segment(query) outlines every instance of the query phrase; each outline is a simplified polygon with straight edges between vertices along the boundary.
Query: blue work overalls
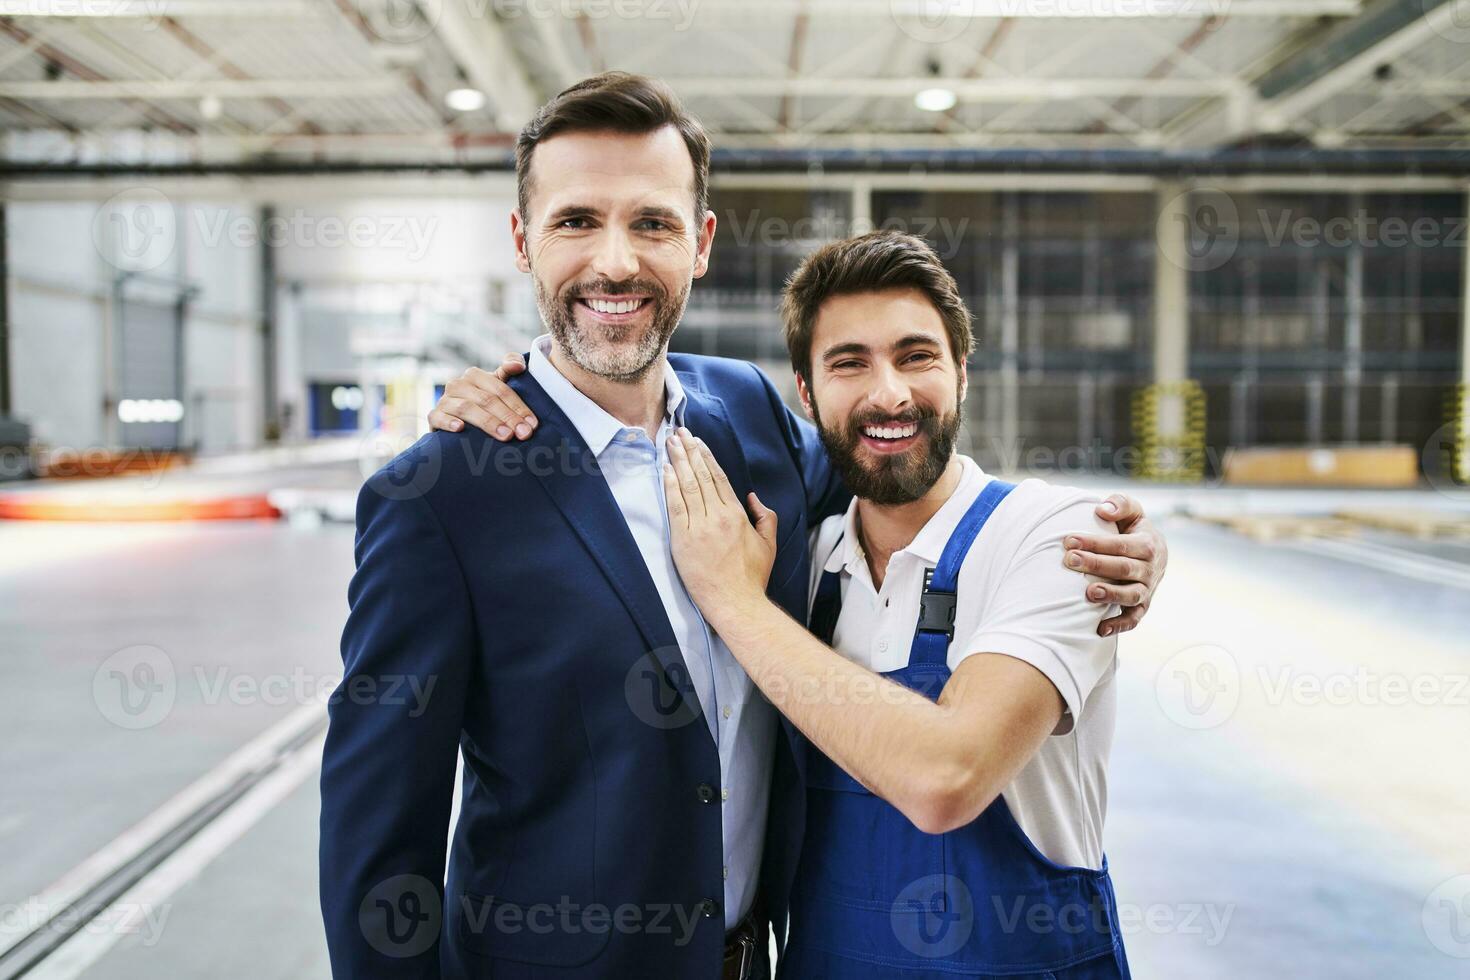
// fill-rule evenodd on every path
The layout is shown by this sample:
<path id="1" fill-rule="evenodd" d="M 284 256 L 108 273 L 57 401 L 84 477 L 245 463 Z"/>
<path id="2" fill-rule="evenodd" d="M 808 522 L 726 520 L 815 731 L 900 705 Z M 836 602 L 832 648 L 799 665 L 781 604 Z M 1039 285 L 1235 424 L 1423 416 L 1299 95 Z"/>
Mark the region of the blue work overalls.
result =
<path id="1" fill-rule="evenodd" d="M 919 831 L 898 809 L 871 793 L 803 738 L 800 747 L 807 759 L 806 827 L 792 894 L 789 941 L 778 972 L 779 980 L 874 980 L 897 977 L 953 980 L 958 977 L 1056 978 L 1060 980 L 1112 980 L 1129 977 L 1113 889 L 1105 861 L 1101 870 L 1058 866 L 1036 850 L 999 795 L 971 824 L 937 836 Z M 954 630 L 957 574 L 974 538 L 1013 485 L 993 479 L 965 514 L 926 581 L 908 666 L 882 675 L 935 700 L 951 675 L 946 658 Z M 830 645 L 842 603 L 838 572 L 824 572 L 812 610 L 811 630 Z"/>

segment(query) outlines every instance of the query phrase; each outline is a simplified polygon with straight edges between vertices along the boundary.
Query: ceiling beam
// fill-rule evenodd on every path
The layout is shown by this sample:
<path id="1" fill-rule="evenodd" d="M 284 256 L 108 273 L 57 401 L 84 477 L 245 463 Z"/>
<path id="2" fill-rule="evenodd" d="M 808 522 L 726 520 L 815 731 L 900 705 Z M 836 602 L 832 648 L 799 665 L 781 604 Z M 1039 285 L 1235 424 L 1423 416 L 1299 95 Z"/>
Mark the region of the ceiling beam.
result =
<path id="1" fill-rule="evenodd" d="M 801 73 L 805 43 L 809 24 L 809 17 L 806 7 L 808 0 L 800 0 L 800 5 L 793 21 L 787 67 L 787 77 L 797 77 Z M 792 129 L 794 95 L 788 92 L 782 96 L 778 114 L 780 128 L 784 130 Z"/>
<path id="2" fill-rule="evenodd" d="M 39 3 L 35 0 L 0 0 L 0 15 L 20 20 L 73 19 L 144 21 L 156 23 L 166 16 L 187 18 L 232 19 L 319 18 L 324 15 L 319 6 L 311 0 L 181 0 L 111 0 L 107 2 L 63 2 Z"/>
<path id="3" fill-rule="evenodd" d="M 1228 95 L 1247 86 L 1230 78 L 1209 79 L 1181 78 L 1148 79 L 1119 77 L 1074 78 L 1013 77 L 1009 78 L 925 77 L 883 78 L 865 77 L 843 78 L 807 77 L 664 77 L 681 96 L 727 96 L 760 97 L 821 96 L 899 98 L 912 99 L 919 91 L 930 88 L 948 88 L 962 101 L 1017 102 L 1065 101 L 1101 97 L 1179 97 L 1192 98 Z"/>
<path id="4" fill-rule="evenodd" d="M 533 18 L 538 43 L 543 52 L 546 65 L 550 69 L 558 87 L 558 91 L 566 88 L 581 78 L 582 74 L 573 61 L 563 36 L 561 20 L 543 17 Z"/>
<path id="5" fill-rule="evenodd" d="M 533 87 L 528 71 L 515 52 L 502 27 L 483 0 L 419 0 L 420 7 L 435 26 L 436 34 L 464 71 L 469 82 L 492 100 L 495 106 L 497 127 L 506 132 L 518 132 L 532 117 L 542 100 Z"/>
<path id="6" fill-rule="evenodd" d="M 385 32 L 368 18 L 368 13 L 359 6 L 357 0 L 336 0 L 331 5 L 337 12 L 339 19 L 351 28 L 372 54 L 382 43 L 393 44 L 388 38 L 393 36 L 392 30 Z M 430 117 L 438 121 L 449 133 L 456 129 L 457 119 L 430 90 L 416 69 L 405 63 L 400 76 L 404 85 L 422 105 Z M 427 23 L 432 26 L 434 21 L 428 19 L 431 14 L 423 13 Z M 323 0 L 323 8 L 327 6 L 328 0 Z"/>
<path id="7" fill-rule="evenodd" d="M 42 43 L 31 48 L 33 54 L 54 64 L 81 81 L 63 80 L 59 79 L 47 84 L 104 84 L 108 82 L 103 75 L 79 60 L 49 43 Z M 138 105 L 139 112 L 150 121 L 176 133 L 194 133 L 194 127 L 183 120 L 155 106 L 143 102 Z M 33 40 L 33 36 L 12 18 L 0 18 L 0 32 L 7 34 L 24 46 Z"/>
<path id="8" fill-rule="evenodd" d="M 1350 22 L 1342 24 L 1262 75 L 1247 92 L 1223 104 L 1208 106 L 1178 124 L 1166 128 L 1168 142 L 1175 146 L 1226 145 L 1258 133 L 1270 133 L 1291 129 L 1321 104 L 1370 78 L 1380 65 L 1390 63 L 1424 44 L 1451 35 L 1461 0 L 1394 0 Z M 1238 15 L 1237 8 L 1230 11 L 1232 19 Z"/>
<path id="9" fill-rule="evenodd" d="M 1232 18 L 1349 17 L 1359 12 L 1360 0 L 1193 0 L 1150 0 L 1148 4 L 1120 3 L 1117 7 L 1053 0 L 970 0 L 937 4 L 935 0 L 809 0 L 811 13 L 905 19 L 933 19 L 937 6 L 943 16 L 979 20 L 1013 17 L 1025 19 L 1145 19 L 1198 18 L 1229 14 Z M 0 0 L 0 15 L 27 20 L 82 18 L 157 22 L 164 15 L 187 19 L 321 18 L 325 14 L 315 0 L 111 0 L 107 2 L 39 3 L 35 0 Z M 791 13 L 791 0 L 693 0 L 690 14 Z M 607 0 L 560 0 L 555 9 L 572 17 L 606 16 Z M 477 0 L 473 12 L 479 17 L 490 5 Z"/>
<path id="10" fill-rule="evenodd" d="M 851 17 L 860 16 L 932 24 L 936 14 L 945 18 L 988 20 L 1011 16 L 1026 19 L 1197 19 L 1228 14 L 1232 19 L 1257 17 L 1271 19 L 1287 18 L 1350 17 L 1360 12 L 1360 0 L 1151 0 L 1147 2 L 1085 3 L 1074 0 L 882 0 L 809 0 L 808 11 L 814 15 Z M 792 0 L 691 0 L 685 0 L 696 19 L 707 14 L 740 16 L 792 13 Z M 588 11 L 606 16 L 607 0 L 561 0 L 556 9 L 570 15 L 582 16 Z"/>
<path id="11" fill-rule="evenodd" d="M 198 71 L 212 70 L 237 81 L 253 80 L 251 76 L 196 34 L 187 28 L 174 17 L 169 16 L 162 19 L 161 24 L 167 33 L 201 59 L 198 65 Z M 277 114 L 277 119 L 292 118 L 297 114 L 290 104 L 278 97 L 270 97 L 265 100 Z M 183 77 L 191 78 L 199 73 L 190 69 Z M 314 129 L 313 124 L 307 123 L 307 129 Z M 158 72 L 149 72 L 157 77 Z"/>
<path id="12" fill-rule="evenodd" d="M 1207 39 L 1214 35 L 1224 23 L 1224 18 L 1208 17 L 1186 37 L 1173 46 L 1171 50 L 1146 73 L 1144 77 L 1151 80 L 1159 80 L 1170 76 L 1180 64 L 1193 57 L 1193 52 Z M 1128 96 L 1111 107 L 1116 112 L 1125 115 L 1138 103 L 1140 96 Z M 1152 123 L 1157 128 L 1158 122 Z"/>
<path id="13" fill-rule="evenodd" d="M 194 101 L 209 95 L 223 99 L 316 98 L 357 97 L 394 94 L 401 91 L 401 82 L 392 75 L 351 78 L 244 79 L 171 79 L 16 81 L 0 81 L 0 97 L 42 101 L 67 100 L 159 99 Z"/>

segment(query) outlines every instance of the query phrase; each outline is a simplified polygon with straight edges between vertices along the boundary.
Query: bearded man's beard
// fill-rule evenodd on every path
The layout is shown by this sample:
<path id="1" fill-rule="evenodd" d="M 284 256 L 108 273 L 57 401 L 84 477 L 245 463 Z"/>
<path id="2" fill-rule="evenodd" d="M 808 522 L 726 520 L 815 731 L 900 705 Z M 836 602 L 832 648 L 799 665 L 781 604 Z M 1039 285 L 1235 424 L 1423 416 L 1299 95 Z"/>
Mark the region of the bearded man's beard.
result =
<path id="1" fill-rule="evenodd" d="M 898 416 L 864 413 L 849 417 L 844 424 L 829 428 L 823 421 L 812 400 L 813 417 L 830 460 L 848 488 L 854 495 L 880 505 L 898 505 L 916 501 L 930 490 L 943 474 L 953 454 L 962 419 L 959 401 L 954 412 L 942 417 L 928 409 L 915 408 Z M 863 427 L 876 425 L 904 425 L 917 423 L 919 439 L 906 452 L 880 455 L 865 451 L 861 443 Z"/>
<path id="2" fill-rule="evenodd" d="M 537 304 L 541 317 L 560 347 L 577 366 L 593 375 L 617 382 L 630 383 L 641 380 L 664 351 L 683 314 L 689 294 L 689 284 L 673 298 L 660 282 L 650 279 L 630 279 L 615 283 L 603 277 L 564 288 L 559 296 L 553 296 L 533 274 Z M 584 326 L 576 320 L 575 306 L 579 298 L 588 295 L 647 294 L 652 310 L 650 319 L 621 326 L 593 323 Z"/>

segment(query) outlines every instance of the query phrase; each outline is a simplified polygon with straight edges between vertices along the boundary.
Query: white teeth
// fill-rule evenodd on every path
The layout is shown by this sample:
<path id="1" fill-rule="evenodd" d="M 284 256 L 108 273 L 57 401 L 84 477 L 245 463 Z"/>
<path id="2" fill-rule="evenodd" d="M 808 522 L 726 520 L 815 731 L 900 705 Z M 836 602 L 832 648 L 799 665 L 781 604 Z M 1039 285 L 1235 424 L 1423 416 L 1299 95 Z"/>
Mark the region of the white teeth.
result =
<path id="1" fill-rule="evenodd" d="M 633 312 L 642 304 L 642 300 L 633 300 L 614 302 L 597 299 L 586 299 L 587 304 L 597 312 L 608 314 L 619 314 Z"/>
<path id="2" fill-rule="evenodd" d="M 870 437 L 884 439 L 895 439 L 906 438 L 916 434 L 918 427 L 917 423 L 911 423 L 904 426 L 892 426 L 882 427 L 872 426 L 864 427 L 863 432 Z"/>

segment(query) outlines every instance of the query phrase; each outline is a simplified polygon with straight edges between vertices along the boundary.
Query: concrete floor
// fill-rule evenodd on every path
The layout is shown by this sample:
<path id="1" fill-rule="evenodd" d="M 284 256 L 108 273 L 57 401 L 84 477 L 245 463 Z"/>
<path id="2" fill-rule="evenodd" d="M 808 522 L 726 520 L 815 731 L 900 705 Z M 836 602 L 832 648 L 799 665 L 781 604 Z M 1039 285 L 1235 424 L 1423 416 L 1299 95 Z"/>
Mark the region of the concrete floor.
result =
<path id="1" fill-rule="evenodd" d="M 1463 759 L 1470 737 L 1470 690 L 1454 686 L 1470 672 L 1470 593 L 1177 519 L 1164 519 L 1172 554 L 1168 578 L 1145 627 L 1122 640 L 1119 727 L 1111 771 L 1107 846 L 1137 977 L 1465 977 L 1470 965 L 1452 927 L 1470 929 L 1470 913 L 1453 923 L 1441 899 L 1466 900 L 1451 878 L 1470 874 L 1470 784 Z M 0 746 L 6 790 L 0 821 L 0 907 L 12 910 L 147 815 L 256 735 L 310 703 L 315 682 L 341 669 L 337 648 L 351 566 L 352 528 L 251 522 L 183 525 L 0 525 L 0 681 L 7 693 Z M 316 902 L 316 771 L 285 781 L 249 825 L 199 861 L 156 903 L 154 927 L 120 930 L 40 976 L 122 979 L 166 977 L 304 980 L 328 975 Z M 134 728 L 96 676 L 109 657 L 141 645 L 176 678 L 172 709 L 149 727 Z M 1470 565 L 1470 547 L 1377 535 L 1383 546 Z M 1424 686 L 1416 703 L 1394 703 L 1393 678 Z M 240 677 L 264 687 L 256 693 L 221 694 L 220 683 Z"/>

